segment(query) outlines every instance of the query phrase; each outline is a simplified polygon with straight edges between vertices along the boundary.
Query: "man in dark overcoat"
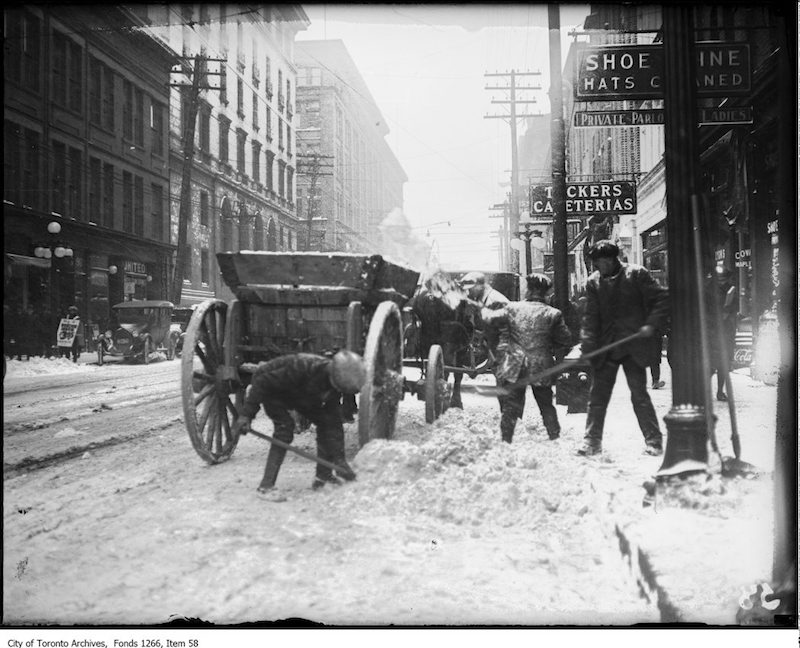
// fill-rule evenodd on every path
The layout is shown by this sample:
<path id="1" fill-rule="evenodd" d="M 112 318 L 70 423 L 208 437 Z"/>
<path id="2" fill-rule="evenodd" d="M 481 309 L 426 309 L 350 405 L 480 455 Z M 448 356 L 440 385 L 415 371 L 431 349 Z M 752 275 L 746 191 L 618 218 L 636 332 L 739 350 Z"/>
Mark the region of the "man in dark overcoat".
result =
<path id="1" fill-rule="evenodd" d="M 596 270 L 588 277 L 586 288 L 586 304 L 581 327 L 581 345 L 584 354 L 605 346 L 638 332 L 640 337 L 592 358 L 593 373 L 583 446 L 577 451 L 581 456 L 601 453 L 604 419 L 619 368 L 622 365 L 631 394 L 631 402 L 646 444 L 646 454 L 659 455 L 663 452 L 662 436 L 657 417 L 646 387 L 646 371 L 651 355 L 652 337 L 657 330 L 664 330 L 669 315 L 668 294 L 666 289 L 660 286 L 644 267 L 620 262 L 618 246 L 607 239 L 594 244 L 590 252 L 590 257 Z"/>

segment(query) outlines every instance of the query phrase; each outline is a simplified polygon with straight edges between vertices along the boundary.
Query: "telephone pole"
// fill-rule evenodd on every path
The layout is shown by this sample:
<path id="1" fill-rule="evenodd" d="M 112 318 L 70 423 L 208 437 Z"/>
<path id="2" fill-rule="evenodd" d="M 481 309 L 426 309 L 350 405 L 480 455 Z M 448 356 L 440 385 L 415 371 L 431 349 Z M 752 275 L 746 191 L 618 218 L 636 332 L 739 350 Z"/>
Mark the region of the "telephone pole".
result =
<path id="1" fill-rule="evenodd" d="M 306 216 L 307 220 L 307 235 L 305 249 L 307 251 L 311 250 L 312 228 L 312 222 L 317 214 L 317 184 L 320 177 L 327 176 L 333 176 L 333 156 L 322 155 L 315 152 L 310 154 L 300 155 L 297 160 L 298 172 L 308 177 L 309 181 Z"/>
<path id="2" fill-rule="evenodd" d="M 504 100 L 492 99 L 491 104 L 508 104 L 509 114 L 505 115 L 484 115 L 485 119 L 503 119 L 509 121 L 511 128 L 512 163 L 511 168 L 511 201 L 509 235 L 513 237 L 518 235 L 520 217 L 519 198 L 519 175 L 517 129 L 517 119 L 539 116 L 535 114 L 517 114 L 517 104 L 532 104 L 538 102 L 534 99 L 525 99 L 517 98 L 517 91 L 539 90 L 541 86 L 517 86 L 518 77 L 534 76 L 542 74 L 539 72 L 510 70 L 510 72 L 485 73 L 484 77 L 501 77 L 508 80 L 508 85 L 496 86 L 484 86 L 488 90 L 504 90 L 509 92 L 509 98 Z M 513 272 L 520 272 L 519 255 L 517 250 L 511 250 L 509 269 Z"/>
<path id="3" fill-rule="evenodd" d="M 188 224 L 191 214 L 191 181 L 194 153 L 194 143 L 200 92 L 206 89 L 217 89 L 206 84 L 206 77 L 210 75 L 221 75 L 221 71 L 209 72 L 206 64 L 211 61 L 224 63 L 226 59 L 213 59 L 199 54 L 193 57 L 193 65 L 186 59 L 178 70 L 173 69 L 171 73 L 191 78 L 190 84 L 180 80 L 171 82 L 170 86 L 186 89 L 181 98 L 181 113 L 183 120 L 182 143 L 183 156 L 179 211 L 178 238 L 171 294 L 171 300 L 175 306 L 180 305 L 184 275 L 185 252 L 188 230 Z"/>

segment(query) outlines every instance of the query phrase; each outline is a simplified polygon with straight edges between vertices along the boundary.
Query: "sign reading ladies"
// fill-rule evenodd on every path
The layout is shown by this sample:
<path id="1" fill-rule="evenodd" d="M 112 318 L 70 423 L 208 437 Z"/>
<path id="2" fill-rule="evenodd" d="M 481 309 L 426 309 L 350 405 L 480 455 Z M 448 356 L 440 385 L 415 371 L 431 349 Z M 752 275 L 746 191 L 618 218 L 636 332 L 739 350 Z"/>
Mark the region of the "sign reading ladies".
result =
<path id="1" fill-rule="evenodd" d="M 607 215 L 632 214 L 637 212 L 635 183 L 629 182 L 595 182 L 593 183 L 567 183 L 566 188 L 566 213 L 574 215 L 587 215 L 592 214 Z M 530 215 L 552 215 L 553 211 L 552 198 L 552 184 L 532 185 L 530 189 Z"/>

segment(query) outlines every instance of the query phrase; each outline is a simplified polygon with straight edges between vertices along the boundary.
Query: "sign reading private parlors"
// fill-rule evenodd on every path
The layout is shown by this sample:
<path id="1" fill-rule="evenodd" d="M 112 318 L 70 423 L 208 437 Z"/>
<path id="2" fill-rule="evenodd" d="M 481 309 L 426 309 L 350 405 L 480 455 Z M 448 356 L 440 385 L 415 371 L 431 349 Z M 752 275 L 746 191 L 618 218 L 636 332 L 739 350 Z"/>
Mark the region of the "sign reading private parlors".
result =
<path id="1" fill-rule="evenodd" d="M 637 126 L 664 125 L 664 109 L 637 109 L 633 110 L 595 111 L 579 111 L 574 113 L 573 123 L 575 127 L 585 128 L 590 127 Z M 720 108 L 698 108 L 697 113 L 697 120 L 699 125 L 725 124 L 749 124 L 753 123 L 752 107 L 748 106 Z"/>
<path id="2" fill-rule="evenodd" d="M 581 215 L 587 215 L 591 214 L 608 215 L 631 214 L 636 213 L 636 194 L 635 183 L 631 182 L 610 182 L 576 183 L 567 183 L 566 188 L 566 214 Z M 552 184 L 531 185 L 529 191 L 530 215 L 552 215 L 553 211 L 552 198 Z"/>
<path id="3" fill-rule="evenodd" d="M 576 101 L 641 99 L 664 98 L 663 84 L 664 66 L 662 44 L 644 45 L 621 45 L 583 46 L 576 53 L 576 82 L 574 86 L 574 97 Z M 750 55 L 749 45 L 744 43 L 707 42 L 697 42 L 695 48 L 697 91 L 698 97 L 725 96 L 749 93 L 751 88 Z"/>

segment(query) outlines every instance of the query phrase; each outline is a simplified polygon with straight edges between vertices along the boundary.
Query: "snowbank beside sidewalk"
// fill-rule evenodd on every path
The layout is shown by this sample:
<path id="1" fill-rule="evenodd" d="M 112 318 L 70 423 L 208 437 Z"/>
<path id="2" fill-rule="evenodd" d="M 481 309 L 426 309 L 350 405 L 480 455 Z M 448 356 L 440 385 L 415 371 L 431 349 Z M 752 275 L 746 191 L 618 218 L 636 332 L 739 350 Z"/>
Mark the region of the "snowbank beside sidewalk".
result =
<path id="1" fill-rule="evenodd" d="M 55 357 L 47 358 L 38 356 L 25 360 L 10 360 L 6 357 L 6 378 L 24 377 L 59 374 L 92 372 L 98 370 L 98 366 L 79 362 L 75 363 L 66 357 Z"/>

